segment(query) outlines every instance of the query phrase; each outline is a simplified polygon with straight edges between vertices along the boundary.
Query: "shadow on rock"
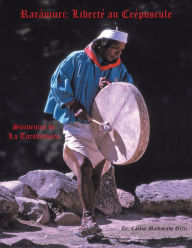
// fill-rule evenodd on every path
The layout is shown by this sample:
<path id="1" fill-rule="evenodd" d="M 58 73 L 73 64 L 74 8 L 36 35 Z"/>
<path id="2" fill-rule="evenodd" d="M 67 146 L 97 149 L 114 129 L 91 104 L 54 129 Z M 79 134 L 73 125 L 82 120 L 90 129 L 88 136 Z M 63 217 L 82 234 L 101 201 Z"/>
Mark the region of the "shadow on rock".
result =
<path id="1" fill-rule="evenodd" d="M 114 243 L 111 243 L 110 239 L 109 239 L 105 237 L 101 234 L 102 235 L 94 235 L 87 237 L 87 239 L 88 243 L 93 244 L 95 243 L 100 244 L 104 244 L 111 245 Z"/>
<path id="2" fill-rule="evenodd" d="M 0 233 L 0 239 L 4 239 L 9 238 L 16 237 L 16 235 L 8 234 L 1 232 Z M 0 247 L 1 247 L 1 246 L 0 245 Z"/>
<path id="3" fill-rule="evenodd" d="M 139 247 L 145 247 L 146 245 L 150 247 L 162 247 L 166 246 L 171 247 L 175 247 L 179 245 L 185 245 L 186 248 L 190 248 L 191 246 L 191 239 L 182 237 L 177 237 L 179 238 L 172 238 L 154 239 L 127 239 L 129 240 L 123 239 L 117 239 L 120 244 L 131 245 L 139 245 Z"/>
<path id="4" fill-rule="evenodd" d="M 4 229 L 4 231 L 9 232 L 15 232 L 13 233 L 22 232 L 33 232 L 42 230 L 42 228 L 35 226 L 29 225 L 19 222 L 17 222 L 13 227 Z"/>
<path id="5" fill-rule="evenodd" d="M 122 210 L 121 214 L 118 215 L 113 217 L 110 217 L 110 219 L 123 220 L 127 221 L 128 220 L 134 221 L 134 220 L 136 221 L 141 220 L 145 217 L 147 216 L 148 217 L 154 217 L 154 214 L 147 214 L 139 213 L 139 212 L 132 209 L 126 210 L 128 209 L 123 209 L 123 212 Z"/>
<path id="6" fill-rule="evenodd" d="M 10 246 L 4 246 L 6 247 L 19 248 L 23 247 L 27 248 L 25 247 L 32 248 L 69 248 L 66 246 L 55 244 L 50 244 L 46 245 L 36 244 L 31 241 L 26 239 L 23 239 L 15 243 Z M 1 247 L 3 248 L 3 246 Z"/>
<path id="7" fill-rule="evenodd" d="M 2 248 L 6 248 L 11 247 L 7 245 L 0 242 L 0 247 Z"/>
<path id="8" fill-rule="evenodd" d="M 101 225 L 105 225 L 113 223 L 111 222 L 113 221 L 106 219 L 109 217 L 105 216 L 100 217 L 100 216 L 96 218 L 98 224 Z"/>

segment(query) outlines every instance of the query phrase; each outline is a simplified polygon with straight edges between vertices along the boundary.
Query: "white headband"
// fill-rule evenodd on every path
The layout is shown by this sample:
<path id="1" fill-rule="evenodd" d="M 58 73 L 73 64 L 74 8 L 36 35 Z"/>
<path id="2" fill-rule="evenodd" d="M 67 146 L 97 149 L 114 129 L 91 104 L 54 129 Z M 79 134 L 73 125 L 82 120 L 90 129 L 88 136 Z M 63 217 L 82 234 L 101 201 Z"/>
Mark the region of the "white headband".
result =
<path id="1" fill-rule="evenodd" d="M 101 34 L 95 39 L 107 38 L 118 41 L 125 43 L 127 43 L 128 37 L 128 33 L 123 32 L 116 30 L 107 29 L 101 32 Z"/>

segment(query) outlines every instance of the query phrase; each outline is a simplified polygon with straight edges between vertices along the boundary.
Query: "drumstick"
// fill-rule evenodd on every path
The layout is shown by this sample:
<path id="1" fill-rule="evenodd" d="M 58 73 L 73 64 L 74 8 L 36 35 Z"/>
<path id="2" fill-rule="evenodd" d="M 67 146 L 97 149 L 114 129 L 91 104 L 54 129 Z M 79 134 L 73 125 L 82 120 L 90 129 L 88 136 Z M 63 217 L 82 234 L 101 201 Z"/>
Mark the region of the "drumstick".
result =
<path id="1" fill-rule="evenodd" d="M 89 117 L 89 121 L 93 122 L 99 125 L 101 125 L 101 123 L 94 119 L 90 118 Z"/>
<path id="2" fill-rule="evenodd" d="M 83 114 L 89 122 L 90 121 L 91 121 L 99 125 L 101 125 L 101 123 L 95 120 L 90 117 L 84 112 Z M 78 117 L 79 114 L 83 112 L 83 109 L 79 109 L 77 112 L 76 114 L 75 112 L 75 117 Z"/>
<path id="3" fill-rule="evenodd" d="M 87 115 L 86 116 L 88 121 L 90 121 L 99 125 L 101 130 L 105 132 L 109 132 L 113 130 L 112 129 L 110 123 L 100 122 L 94 119 L 93 119 Z"/>
<path id="4" fill-rule="evenodd" d="M 94 119 L 93 119 L 86 114 L 86 116 L 87 120 L 95 123 L 99 125 L 101 125 L 101 123 Z"/>
<path id="5" fill-rule="evenodd" d="M 108 132 L 112 131 L 112 128 L 109 122 L 105 123 L 107 122 L 101 122 L 101 123 L 91 118 L 90 117 L 90 121 L 91 121 L 99 125 L 99 129 L 104 132 Z"/>
<path id="6" fill-rule="evenodd" d="M 113 130 L 112 129 L 111 126 L 109 122 L 105 123 L 106 122 L 100 122 L 94 119 L 93 119 L 90 117 L 85 113 L 83 113 L 87 120 L 95 123 L 99 125 L 100 129 L 101 130 L 105 132 L 109 132 Z M 84 111 L 81 109 L 78 110 L 78 115 L 82 112 Z M 77 116 L 77 112 L 76 115 L 74 116 Z"/>

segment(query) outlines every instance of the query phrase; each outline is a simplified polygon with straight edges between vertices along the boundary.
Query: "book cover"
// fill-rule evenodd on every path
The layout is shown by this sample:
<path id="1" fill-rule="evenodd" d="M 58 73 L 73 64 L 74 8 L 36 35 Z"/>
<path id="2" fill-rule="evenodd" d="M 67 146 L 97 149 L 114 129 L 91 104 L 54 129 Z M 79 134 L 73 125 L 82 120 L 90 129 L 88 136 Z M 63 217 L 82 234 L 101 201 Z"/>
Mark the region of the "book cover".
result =
<path id="1" fill-rule="evenodd" d="M 115 166 L 116 183 L 118 187 L 134 194 L 137 186 L 163 180 L 180 180 L 192 178 L 191 162 L 192 158 L 191 152 L 192 144 L 192 117 L 191 113 L 192 99 L 191 73 L 192 61 L 192 53 L 191 46 L 192 42 L 191 31 L 192 5 L 190 1 L 131 1 L 126 3 L 116 2 L 104 3 L 98 0 L 93 3 L 86 1 L 79 2 L 75 1 L 47 0 L 37 1 L 6 1 L 0 0 L 1 16 L 1 75 L 1 135 L 0 158 L 1 164 L 0 181 L 14 180 L 32 170 L 45 169 L 54 169 L 65 173 L 70 171 L 62 159 L 62 153 L 64 138 L 62 132 L 62 125 L 43 112 L 49 91 L 51 77 L 58 64 L 71 52 L 83 49 L 106 28 L 114 28 L 118 26 L 119 30 L 128 32 L 129 36 L 127 45 L 121 57 L 122 61 L 133 78 L 135 86 L 141 91 L 147 105 L 151 126 L 149 143 L 146 151 L 142 158 L 135 163 L 125 166 Z M 123 234 L 124 239 L 126 229 L 130 228 L 125 223 Z M 192 195 L 189 194 L 187 200 L 191 199 Z M 182 226 L 179 221 L 177 226 Z"/>

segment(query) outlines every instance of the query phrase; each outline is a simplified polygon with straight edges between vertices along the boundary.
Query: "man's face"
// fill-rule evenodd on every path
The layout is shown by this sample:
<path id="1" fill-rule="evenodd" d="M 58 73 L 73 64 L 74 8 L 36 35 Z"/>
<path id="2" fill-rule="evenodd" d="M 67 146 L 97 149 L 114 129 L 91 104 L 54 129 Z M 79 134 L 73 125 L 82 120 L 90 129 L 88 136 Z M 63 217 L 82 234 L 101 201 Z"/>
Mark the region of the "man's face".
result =
<path id="1" fill-rule="evenodd" d="M 110 47 L 105 50 L 104 51 L 103 55 L 104 59 L 108 61 L 109 62 L 113 62 L 120 57 L 120 56 L 125 48 L 125 43 L 116 41 L 116 42 L 111 45 Z"/>

